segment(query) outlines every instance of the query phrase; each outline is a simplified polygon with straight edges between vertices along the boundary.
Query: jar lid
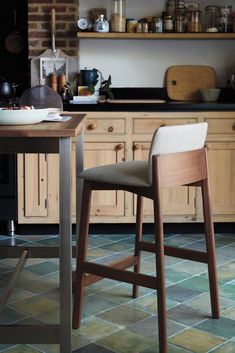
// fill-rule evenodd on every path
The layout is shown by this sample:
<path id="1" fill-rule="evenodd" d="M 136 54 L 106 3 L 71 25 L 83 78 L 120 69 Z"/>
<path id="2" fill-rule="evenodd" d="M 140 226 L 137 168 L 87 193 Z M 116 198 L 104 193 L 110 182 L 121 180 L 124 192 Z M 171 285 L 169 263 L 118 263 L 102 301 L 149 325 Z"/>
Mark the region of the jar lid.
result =
<path id="1" fill-rule="evenodd" d="M 220 9 L 220 6 L 213 6 L 215 5 L 211 6 L 212 5 L 208 6 L 207 5 L 206 10 L 217 11 Z"/>

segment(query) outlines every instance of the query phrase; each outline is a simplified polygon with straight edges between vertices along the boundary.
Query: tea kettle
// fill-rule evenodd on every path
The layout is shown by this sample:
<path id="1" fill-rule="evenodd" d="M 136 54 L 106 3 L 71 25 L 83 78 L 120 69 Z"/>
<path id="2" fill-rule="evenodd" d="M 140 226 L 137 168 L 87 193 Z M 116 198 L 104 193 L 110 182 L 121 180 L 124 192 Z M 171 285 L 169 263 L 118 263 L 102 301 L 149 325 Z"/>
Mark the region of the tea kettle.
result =
<path id="1" fill-rule="evenodd" d="M 84 86 L 95 86 L 97 83 L 99 79 L 99 70 L 95 69 L 96 68 L 90 69 L 91 70 L 84 68 L 86 69 L 80 70 L 78 77 L 79 85 Z"/>

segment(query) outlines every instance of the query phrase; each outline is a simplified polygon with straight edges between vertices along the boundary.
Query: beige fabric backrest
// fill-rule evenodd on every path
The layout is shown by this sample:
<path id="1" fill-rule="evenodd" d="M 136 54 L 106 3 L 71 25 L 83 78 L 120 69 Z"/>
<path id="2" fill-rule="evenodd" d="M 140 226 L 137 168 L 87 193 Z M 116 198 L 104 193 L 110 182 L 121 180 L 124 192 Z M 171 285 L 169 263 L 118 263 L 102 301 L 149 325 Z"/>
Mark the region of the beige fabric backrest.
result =
<path id="1" fill-rule="evenodd" d="M 194 124 L 190 124 L 171 126 L 167 126 L 158 128 L 155 132 L 152 139 L 149 153 L 148 162 L 148 173 L 150 182 L 152 182 L 152 155 L 159 155 L 190 151 L 201 149 L 205 143 L 208 125 L 207 123 L 196 123 Z"/>

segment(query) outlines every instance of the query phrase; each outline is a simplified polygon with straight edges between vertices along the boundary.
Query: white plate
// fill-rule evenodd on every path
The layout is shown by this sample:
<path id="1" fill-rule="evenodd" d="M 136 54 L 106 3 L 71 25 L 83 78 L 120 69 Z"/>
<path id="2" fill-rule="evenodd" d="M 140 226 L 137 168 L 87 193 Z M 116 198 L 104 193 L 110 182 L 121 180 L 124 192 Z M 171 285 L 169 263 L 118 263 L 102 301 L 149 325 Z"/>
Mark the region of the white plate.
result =
<path id="1" fill-rule="evenodd" d="M 48 116 L 49 110 L 50 109 L 42 109 L 22 110 L 6 110 L 0 109 L 0 125 L 21 125 L 38 123 L 42 121 Z"/>

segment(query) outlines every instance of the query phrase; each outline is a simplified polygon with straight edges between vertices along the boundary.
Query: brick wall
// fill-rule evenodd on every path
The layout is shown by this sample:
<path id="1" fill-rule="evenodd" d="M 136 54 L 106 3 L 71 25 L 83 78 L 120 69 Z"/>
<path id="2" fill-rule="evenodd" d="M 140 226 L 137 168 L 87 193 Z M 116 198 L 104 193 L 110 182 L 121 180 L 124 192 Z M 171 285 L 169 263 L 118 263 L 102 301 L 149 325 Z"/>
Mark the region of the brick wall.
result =
<path id="1" fill-rule="evenodd" d="M 51 49 L 51 32 L 50 28 L 51 8 L 55 8 L 56 12 L 56 47 L 59 48 L 69 55 L 77 55 L 77 48 L 78 42 L 76 39 L 76 20 L 78 16 L 78 0 L 28 0 L 28 25 L 29 47 L 29 58 L 39 55 L 49 47 Z"/>

